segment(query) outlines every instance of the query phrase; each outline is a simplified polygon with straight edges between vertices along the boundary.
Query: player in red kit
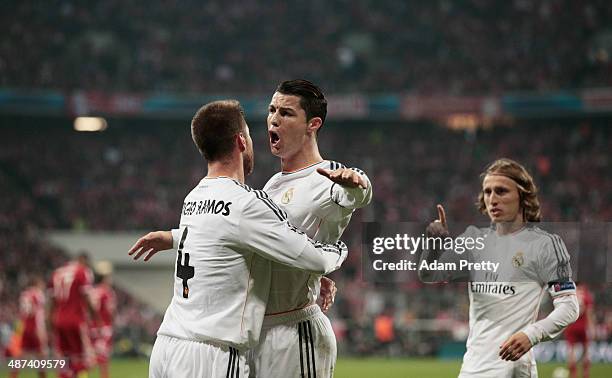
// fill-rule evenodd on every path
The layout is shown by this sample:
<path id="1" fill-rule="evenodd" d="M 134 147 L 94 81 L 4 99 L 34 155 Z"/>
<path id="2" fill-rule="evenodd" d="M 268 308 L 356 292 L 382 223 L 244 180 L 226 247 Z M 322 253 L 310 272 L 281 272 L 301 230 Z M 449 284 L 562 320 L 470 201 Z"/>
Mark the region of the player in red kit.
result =
<path id="1" fill-rule="evenodd" d="M 53 331 L 53 345 L 58 357 L 68 359 L 67 369 L 60 372 L 60 377 L 74 377 L 89 368 L 93 358 L 93 352 L 87 326 L 89 315 L 92 311 L 89 296 L 93 281 L 93 275 L 87 264 L 88 260 L 86 254 L 81 254 L 75 261 L 71 261 L 56 269 L 53 273 L 50 286 L 51 292 L 50 300 L 51 320 Z"/>
<path id="2" fill-rule="evenodd" d="M 20 318 L 23 327 L 22 338 L 22 354 L 14 357 L 45 359 L 48 353 L 48 341 L 45 320 L 45 293 L 44 295 L 45 283 L 41 277 L 37 276 L 31 280 L 30 286 L 25 290 L 21 294 L 19 302 L 20 310 Z M 16 370 L 11 372 L 11 377 L 18 377 L 18 371 Z M 39 377 L 46 377 L 45 371 L 39 371 Z"/>
<path id="3" fill-rule="evenodd" d="M 580 314 L 576 322 L 570 325 L 565 331 L 565 335 L 568 345 L 568 362 L 571 378 L 577 378 L 577 364 L 575 352 L 575 348 L 576 344 L 582 344 L 583 350 L 581 359 L 583 367 L 582 378 L 588 378 L 590 365 L 589 352 L 589 335 L 593 328 L 594 317 L 593 316 L 593 298 L 586 285 L 579 285 L 576 292 L 579 304 Z"/>
<path id="4" fill-rule="evenodd" d="M 101 378 L 109 378 L 109 373 L 108 366 L 109 358 L 112 352 L 113 324 L 113 319 L 116 307 L 116 301 L 115 294 L 112 288 L 110 271 L 110 267 L 103 269 L 97 269 L 99 276 L 99 282 L 92 290 L 90 295 L 93 307 L 98 316 L 93 322 L 92 333 L 92 339 L 96 357 L 96 361 L 99 367 Z"/>

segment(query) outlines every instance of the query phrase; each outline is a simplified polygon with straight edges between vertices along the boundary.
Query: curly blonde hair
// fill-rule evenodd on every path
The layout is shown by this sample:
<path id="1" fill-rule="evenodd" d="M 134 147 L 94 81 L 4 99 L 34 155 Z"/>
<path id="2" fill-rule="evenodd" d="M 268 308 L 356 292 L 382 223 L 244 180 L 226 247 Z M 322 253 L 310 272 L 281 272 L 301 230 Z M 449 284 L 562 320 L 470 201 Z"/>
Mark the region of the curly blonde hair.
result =
<path id="1" fill-rule="evenodd" d="M 521 164 L 513 160 L 505 158 L 501 158 L 490 164 L 480 176 L 481 184 L 486 176 L 490 174 L 502 175 L 511 179 L 517 184 L 519 195 L 520 206 L 523 213 L 523 220 L 527 222 L 539 222 L 541 219 L 540 208 L 540 204 L 537 196 L 538 190 L 531 175 Z M 481 189 L 476 204 L 477 209 L 483 214 L 487 214 L 483 191 Z"/>

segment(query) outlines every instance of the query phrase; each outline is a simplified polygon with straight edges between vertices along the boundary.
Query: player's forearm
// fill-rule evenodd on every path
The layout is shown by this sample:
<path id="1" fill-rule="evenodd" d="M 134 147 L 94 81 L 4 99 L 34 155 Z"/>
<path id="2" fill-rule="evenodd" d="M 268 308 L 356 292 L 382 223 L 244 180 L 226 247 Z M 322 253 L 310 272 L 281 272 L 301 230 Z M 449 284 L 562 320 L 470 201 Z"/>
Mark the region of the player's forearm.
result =
<path id="1" fill-rule="evenodd" d="M 334 244 L 327 244 L 307 242 L 304 249 L 295 260 L 291 261 L 290 265 L 297 268 L 321 275 L 330 273 L 338 269 L 345 260 L 348 254 L 348 247 L 342 242 L 340 241 Z"/>
<path id="2" fill-rule="evenodd" d="M 539 342 L 551 340 L 558 336 L 567 326 L 576 321 L 579 315 L 579 305 L 575 294 L 571 294 L 558 297 L 553 300 L 554 310 L 545 318 L 535 323 L 530 325 L 523 330 L 533 345 L 539 344 Z"/>
<path id="3" fill-rule="evenodd" d="M 418 268 L 419 276 L 422 282 L 429 283 L 454 282 L 467 281 L 470 277 L 470 271 L 448 267 L 460 267 L 462 261 L 469 261 L 469 256 L 466 254 L 459 254 L 451 250 L 438 250 L 434 249 L 428 250 L 424 249 L 421 254 Z M 428 266 L 423 266 L 425 262 Z M 434 267 L 430 268 L 433 263 Z"/>
<path id="4" fill-rule="evenodd" d="M 366 183 L 365 189 L 359 186 L 355 187 L 341 186 L 343 185 L 335 184 L 332 188 L 332 199 L 340 206 L 350 209 L 356 209 L 364 207 L 370 203 L 372 198 L 372 186 L 370 180 L 364 172 L 354 168 L 350 168 L 357 172 L 363 178 Z"/>
<path id="5" fill-rule="evenodd" d="M 437 250 L 433 250 L 423 249 L 419 261 L 419 267 L 418 272 L 419 278 L 422 282 L 427 283 L 436 283 L 444 281 L 445 275 L 438 271 L 439 270 L 420 269 L 424 261 L 428 264 L 440 259 L 442 251 Z"/>

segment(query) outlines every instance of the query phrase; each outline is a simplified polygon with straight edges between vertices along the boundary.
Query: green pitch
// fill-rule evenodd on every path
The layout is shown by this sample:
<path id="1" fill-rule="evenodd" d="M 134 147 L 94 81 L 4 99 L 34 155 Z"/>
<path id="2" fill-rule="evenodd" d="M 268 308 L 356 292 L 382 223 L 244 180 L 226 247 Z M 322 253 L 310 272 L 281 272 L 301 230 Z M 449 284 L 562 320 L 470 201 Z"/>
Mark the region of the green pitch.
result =
<path id="1" fill-rule="evenodd" d="M 335 378 L 413 378 L 439 378 L 456 377 L 460 366 L 460 361 L 448 361 L 432 359 L 379 359 L 369 358 L 365 359 L 341 358 L 337 364 Z M 148 362 L 144 360 L 132 359 L 117 359 L 112 361 L 111 378 L 138 378 L 147 377 Z M 591 371 L 591 378 L 607 378 L 612 377 L 612 364 L 593 364 Z M 539 378 L 551 378 L 553 369 L 565 365 L 559 364 L 539 364 Z M 18 376 L 25 378 L 36 378 L 35 374 L 30 371 L 24 371 Z M 87 378 L 98 378 L 98 373 L 94 372 Z M 1 376 L 6 378 L 7 372 L 3 371 Z"/>
<path id="2" fill-rule="evenodd" d="M 414 359 L 409 358 L 403 359 L 380 359 L 376 358 L 362 359 L 352 359 L 344 358 L 338 360 L 336 370 L 335 378 L 347 378 L 351 377 L 368 378 L 442 378 L 457 377 L 461 364 L 460 360 Z M 591 368 L 591 378 L 607 378 L 612 377 L 612 364 L 594 364 Z M 538 368 L 539 378 L 551 378 L 554 369 L 560 367 L 567 367 L 563 364 L 545 364 L 539 363 Z"/>

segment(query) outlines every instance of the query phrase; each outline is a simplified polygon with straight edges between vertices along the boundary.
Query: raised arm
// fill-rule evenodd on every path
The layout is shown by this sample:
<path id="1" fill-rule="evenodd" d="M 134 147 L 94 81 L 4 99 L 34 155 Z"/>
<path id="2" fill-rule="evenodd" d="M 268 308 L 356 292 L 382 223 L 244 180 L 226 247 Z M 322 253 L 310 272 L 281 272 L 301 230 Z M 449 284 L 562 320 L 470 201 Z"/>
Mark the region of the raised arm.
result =
<path id="1" fill-rule="evenodd" d="M 333 201 L 344 208 L 353 209 L 361 208 L 369 204 L 372 198 L 372 186 L 368 177 L 363 171 L 357 168 L 340 168 L 333 170 L 318 168 L 317 172 L 323 176 L 334 182 L 330 193 Z"/>
<path id="2" fill-rule="evenodd" d="M 445 250 L 446 240 L 451 237 L 448 230 L 446 213 L 442 205 L 437 205 L 438 218 L 429 224 L 426 230 L 426 234 L 427 238 L 436 238 L 437 242 L 432 242 L 428 240 L 426 244 L 430 248 L 423 248 L 421 254 L 419 264 L 419 278 L 426 283 L 435 283 L 465 280 L 470 279 L 470 271 L 463 269 L 464 270 L 457 269 L 460 265 L 461 261 L 470 260 L 472 256 L 472 252 L 468 250 L 463 253 L 459 253 L 452 250 Z M 424 261 L 428 264 L 435 263 L 440 263 L 444 266 L 455 266 L 455 269 L 442 270 L 438 269 L 433 270 L 421 268 Z M 468 236 L 471 236 L 479 232 L 477 228 L 470 226 L 457 239 Z"/>
<path id="3" fill-rule="evenodd" d="M 437 204 L 438 218 L 430 223 L 426 229 L 426 237 L 444 238 L 449 236 L 445 211 L 442 205 Z M 444 272 L 438 271 L 433 271 L 425 269 L 419 269 L 418 271 L 419 277 L 422 282 L 431 283 L 445 282 L 448 281 L 448 277 Z M 440 249 L 429 248 L 431 249 L 423 249 L 420 256 L 419 267 L 421 267 L 423 261 L 426 261 L 428 264 L 440 259 L 444 251 Z"/>

